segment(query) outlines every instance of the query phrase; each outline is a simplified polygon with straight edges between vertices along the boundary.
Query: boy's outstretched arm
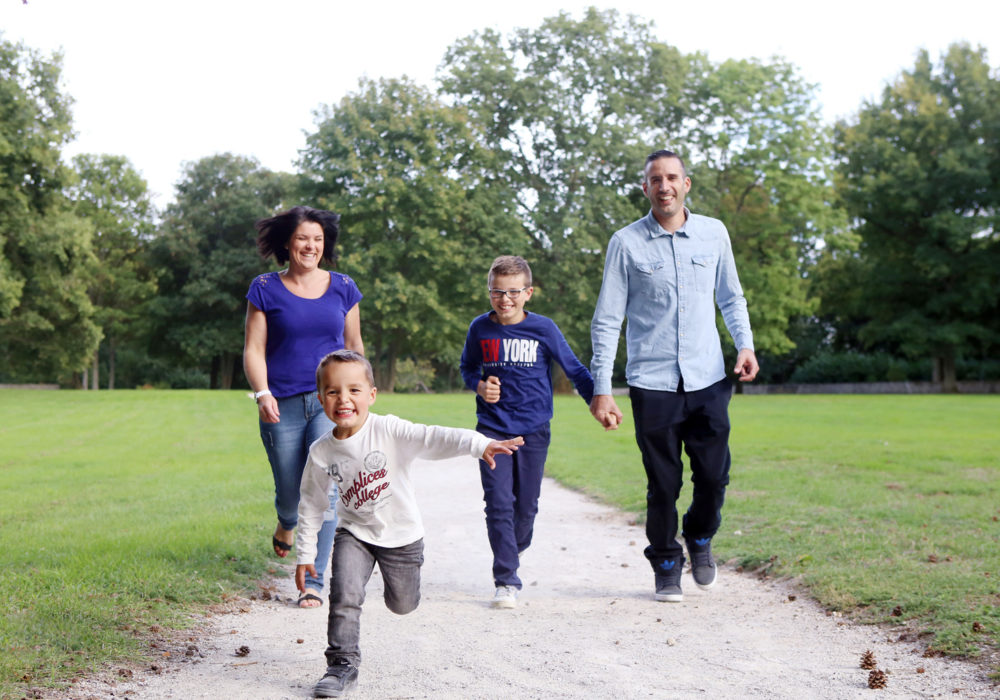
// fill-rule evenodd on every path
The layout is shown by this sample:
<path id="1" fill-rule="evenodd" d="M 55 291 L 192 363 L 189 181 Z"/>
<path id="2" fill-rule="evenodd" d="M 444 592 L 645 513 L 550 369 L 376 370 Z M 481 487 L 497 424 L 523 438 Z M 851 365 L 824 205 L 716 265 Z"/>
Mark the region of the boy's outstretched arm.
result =
<path id="1" fill-rule="evenodd" d="M 296 588 L 303 594 L 306 594 L 305 577 L 307 571 L 312 577 L 317 578 L 317 573 L 313 564 L 299 564 L 296 566 L 295 577 Z"/>
<path id="2" fill-rule="evenodd" d="M 481 459 L 487 462 L 491 469 L 495 469 L 494 455 L 498 453 L 511 454 L 518 449 L 519 446 L 524 444 L 523 437 L 519 436 L 511 439 L 499 441 L 495 440 L 491 441 L 484 451 Z"/>

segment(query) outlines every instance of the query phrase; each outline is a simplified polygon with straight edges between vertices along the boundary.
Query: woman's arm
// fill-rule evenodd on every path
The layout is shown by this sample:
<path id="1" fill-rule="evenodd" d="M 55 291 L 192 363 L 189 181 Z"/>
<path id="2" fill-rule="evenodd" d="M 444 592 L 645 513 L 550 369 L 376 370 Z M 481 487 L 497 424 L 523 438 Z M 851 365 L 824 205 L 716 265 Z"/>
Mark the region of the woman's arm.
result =
<path id="1" fill-rule="evenodd" d="M 344 332 L 344 345 L 346 349 L 353 350 L 363 355 L 364 353 L 364 347 L 361 332 L 359 304 L 355 304 L 348 312 L 345 317 Z"/>
<path id="2" fill-rule="evenodd" d="M 245 374 L 252 389 L 255 393 L 268 389 L 266 358 L 267 326 L 266 315 L 251 302 L 248 302 L 245 330 L 245 341 L 243 363 Z M 260 418 L 265 422 L 272 423 L 279 423 L 279 413 L 276 399 L 271 395 L 260 396 L 257 401 Z"/>

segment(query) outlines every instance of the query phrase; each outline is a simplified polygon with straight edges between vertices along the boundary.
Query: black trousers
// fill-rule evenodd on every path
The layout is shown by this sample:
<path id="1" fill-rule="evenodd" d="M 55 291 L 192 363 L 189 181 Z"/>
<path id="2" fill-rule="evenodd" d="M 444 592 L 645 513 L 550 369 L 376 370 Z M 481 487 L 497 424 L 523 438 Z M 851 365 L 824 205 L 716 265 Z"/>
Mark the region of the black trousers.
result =
<path id="1" fill-rule="evenodd" d="M 631 387 L 630 394 L 637 441 L 647 476 L 647 514 L 646 531 L 649 544 L 644 553 L 656 572 L 663 561 L 683 555 L 683 548 L 676 538 L 678 530 L 678 514 L 676 503 L 682 488 L 682 446 L 689 459 L 693 489 L 692 501 L 683 519 L 682 535 L 689 539 L 709 538 L 715 535 L 721 523 L 721 511 L 728 482 L 731 459 L 728 444 L 730 429 L 728 406 L 731 395 L 731 385 L 728 377 L 699 391 L 685 391 L 681 385 L 677 392 L 657 391 Z"/>

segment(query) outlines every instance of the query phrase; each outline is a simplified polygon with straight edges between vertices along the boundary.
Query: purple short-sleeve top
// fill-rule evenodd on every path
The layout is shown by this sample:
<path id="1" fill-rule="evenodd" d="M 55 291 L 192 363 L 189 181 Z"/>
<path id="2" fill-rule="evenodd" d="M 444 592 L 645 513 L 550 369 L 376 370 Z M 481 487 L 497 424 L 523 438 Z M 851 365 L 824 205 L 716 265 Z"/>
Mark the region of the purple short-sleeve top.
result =
<path id="1" fill-rule="evenodd" d="M 246 299 L 266 315 L 267 322 L 266 361 L 268 376 L 268 387 L 276 398 L 283 398 L 297 394 L 316 392 L 315 371 L 321 359 L 327 354 L 344 347 L 344 329 L 346 315 L 363 297 L 355 282 L 347 275 L 330 271 L 330 286 L 321 297 L 314 299 L 301 298 L 289 291 L 282 281 L 278 272 L 269 272 L 258 276 L 251 282 Z"/>

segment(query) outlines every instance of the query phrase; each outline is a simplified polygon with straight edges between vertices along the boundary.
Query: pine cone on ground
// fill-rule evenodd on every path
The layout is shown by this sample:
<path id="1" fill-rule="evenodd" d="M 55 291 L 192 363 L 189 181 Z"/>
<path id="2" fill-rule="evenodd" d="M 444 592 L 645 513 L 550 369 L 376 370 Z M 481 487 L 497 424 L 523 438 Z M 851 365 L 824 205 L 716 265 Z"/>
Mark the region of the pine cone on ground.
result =
<path id="1" fill-rule="evenodd" d="M 886 673 L 880 670 L 876 669 L 869 672 L 868 683 L 868 687 L 871 689 L 884 689 L 887 685 L 888 679 Z"/>
<path id="2" fill-rule="evenodd" d="M 860 668 L 867 670 L 876 669 L 877 665 L 874 653 L 870 650 L 866 650 L 861 657 L 860 664 Z"/>

